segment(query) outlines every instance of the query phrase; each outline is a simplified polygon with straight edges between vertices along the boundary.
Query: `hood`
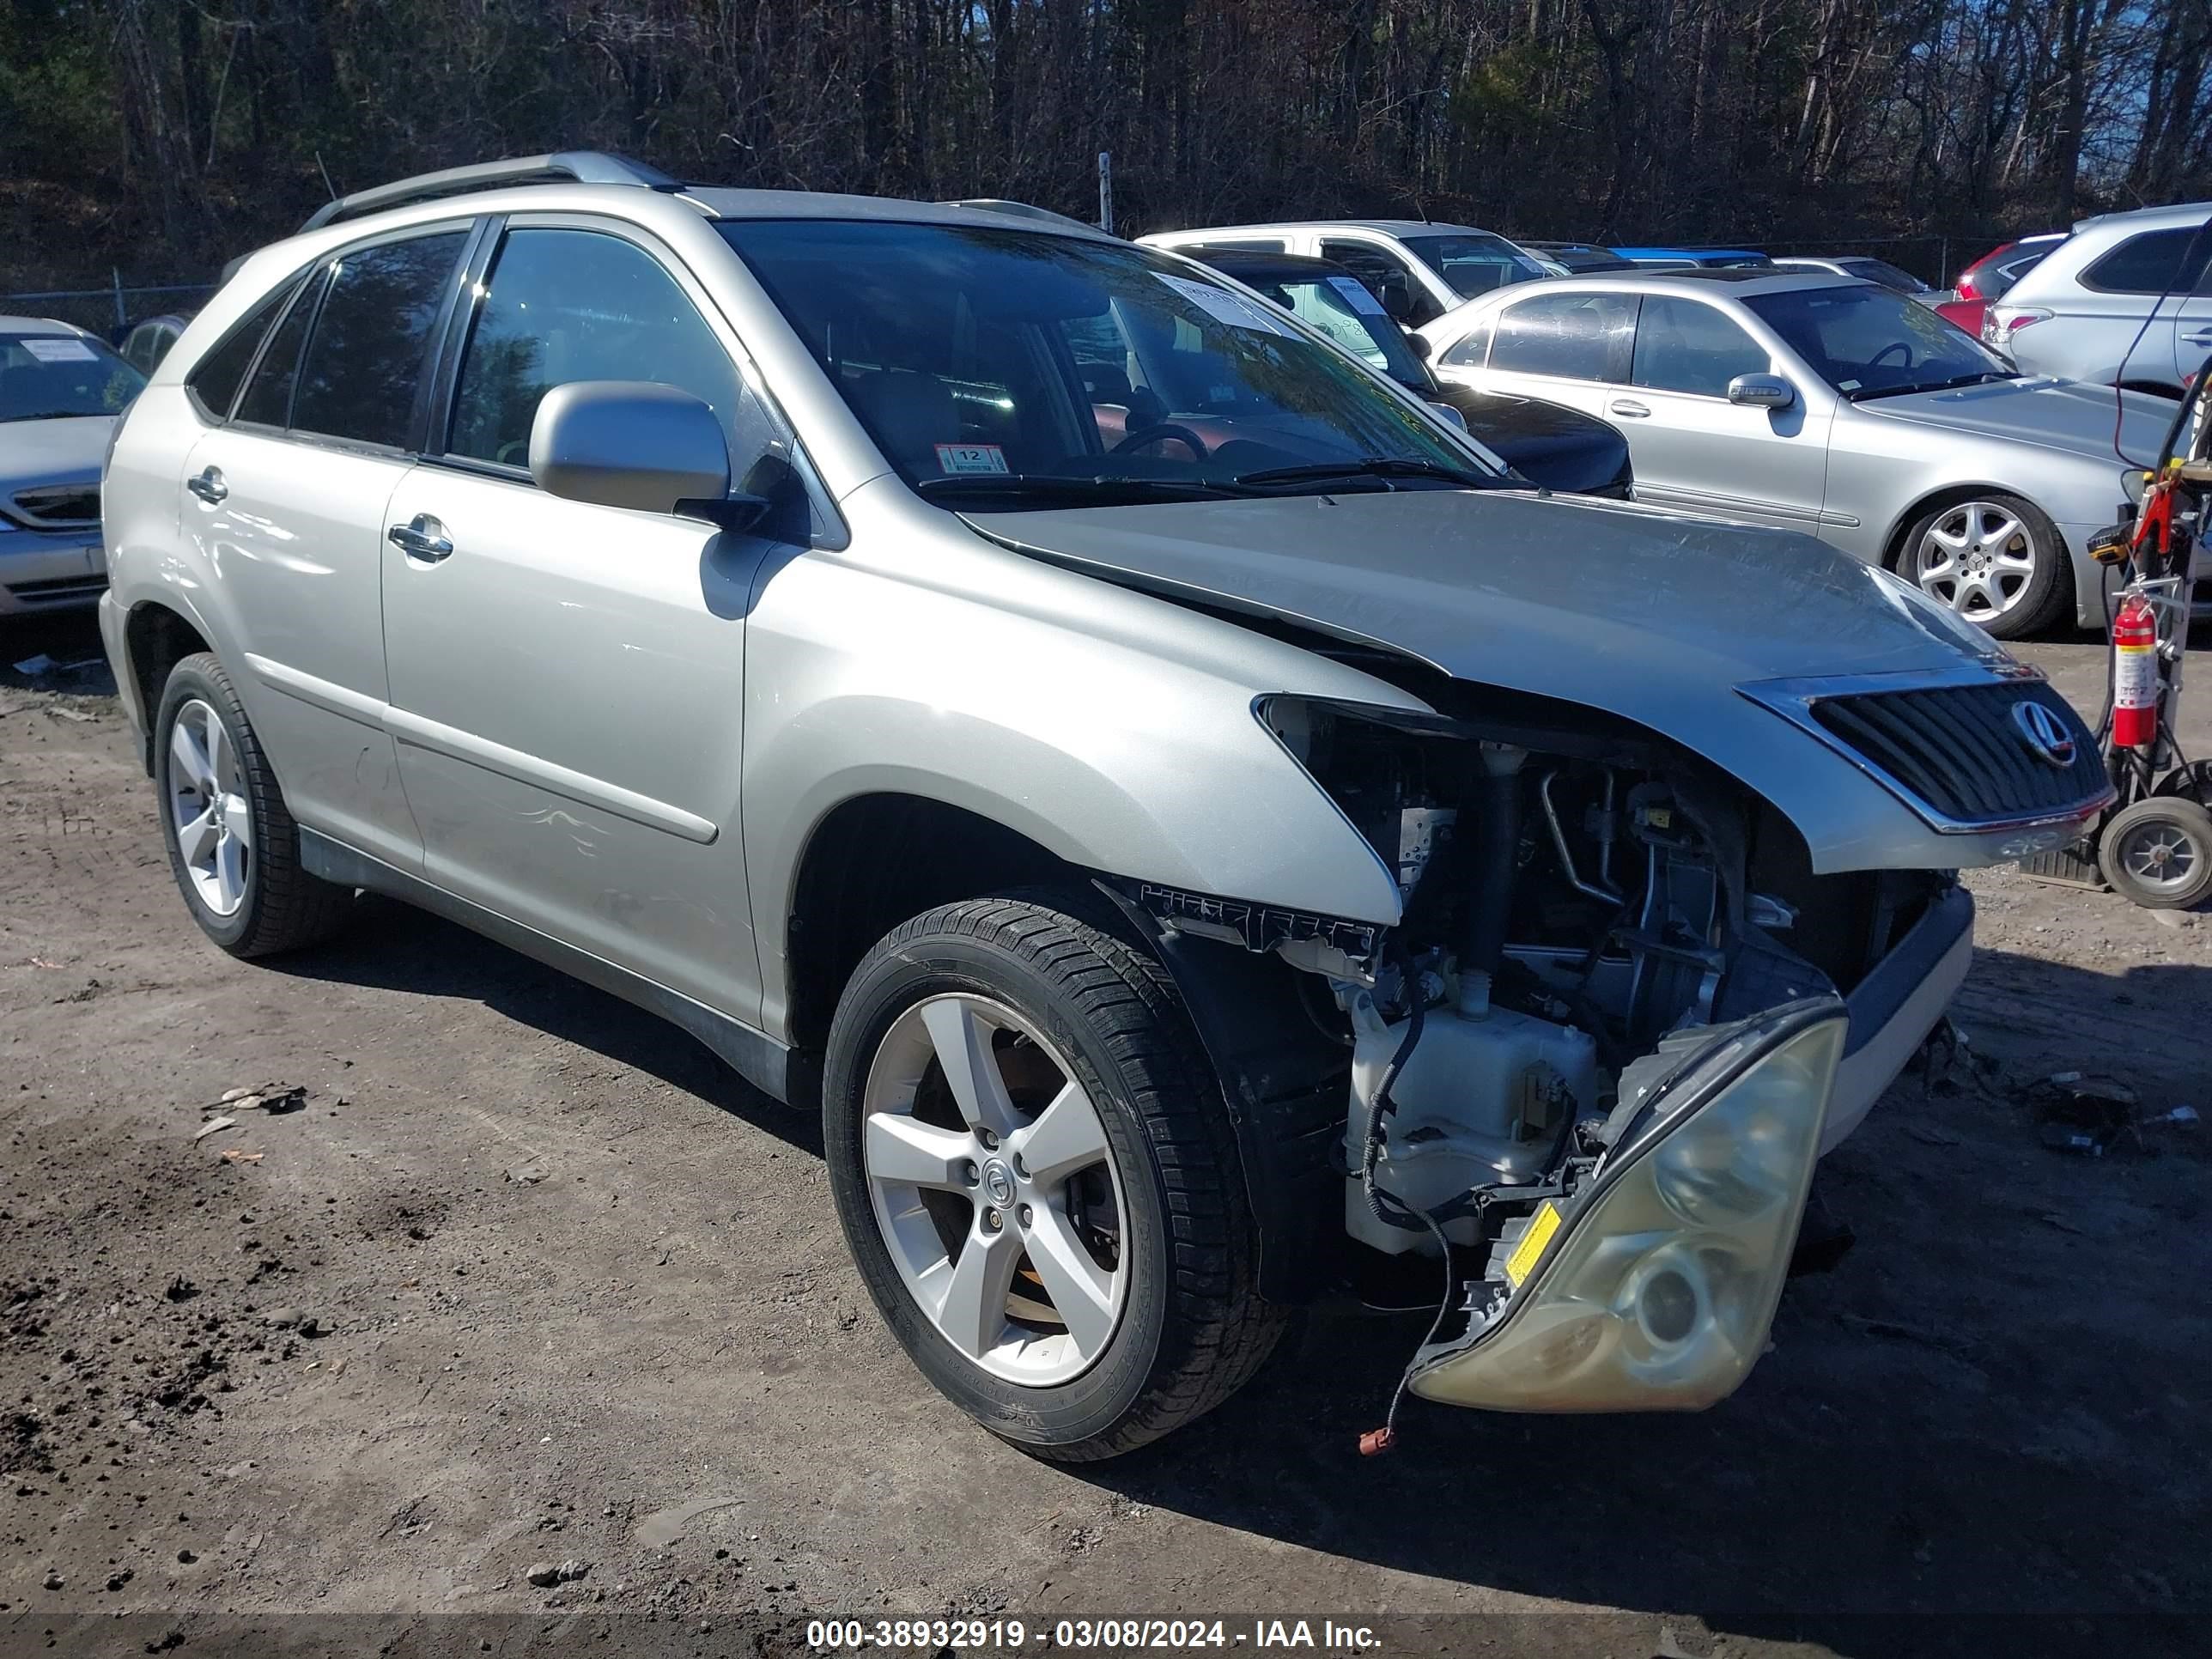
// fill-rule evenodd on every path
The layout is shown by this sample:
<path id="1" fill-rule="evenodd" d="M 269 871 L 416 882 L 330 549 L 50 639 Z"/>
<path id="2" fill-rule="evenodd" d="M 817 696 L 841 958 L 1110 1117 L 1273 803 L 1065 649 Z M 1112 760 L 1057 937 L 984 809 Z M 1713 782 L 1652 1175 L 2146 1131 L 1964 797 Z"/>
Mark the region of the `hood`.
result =
<path id="1" fill-rule="evenodd" d="M 2116 398 L 2121 408 L 2120 446 L 2131 460 L 2150 463 L 2165 436 L 2176 405 L 2147 394 L 2045 377 L 2036 377 L 1957 389 L 1863 400 L 1852 406 L 1857 412 L 1968 434 L 2023 442 L 2068 452 L 2119 469 L 2124 464 L 2113 449 Z"/>
<path id="2" fill-rule="evenodd" d="M 1805 834 L 1816 869 L 1950 866 L 1978 860 L 1936 852 L 1900 803 L 1735 690 L 1752 682 L 1845 676 L 1953 677 L 2006 659 L 1988 638 L 1908 586 L 1810 538 L 1592 499 L 1425 489 L 975 515 L 971 526 L 1013 550 L 1131 586 L 1286 621 L 1419 659 L 1454 678 L 1601 708 L 1660 732 L 1722 766 L 1775 803 Z"/>
<path id="3" fill-rule="evenodd" d="M 46 484 L 98 481 L 115 416 L 106 415 L 46 420 L 0 422 L 0 491 Z"/>
<path id="4" fill-rule="evenodd" d="M 1459 411 L 1474 437 L 1534 482 L 1555 489 L 1583 492 L 1614 483 L 1628 469 L 1628 445 L 1620 433 L 1606 422 L 1555 403 L 1446 385 L 1425 395 Z"/>

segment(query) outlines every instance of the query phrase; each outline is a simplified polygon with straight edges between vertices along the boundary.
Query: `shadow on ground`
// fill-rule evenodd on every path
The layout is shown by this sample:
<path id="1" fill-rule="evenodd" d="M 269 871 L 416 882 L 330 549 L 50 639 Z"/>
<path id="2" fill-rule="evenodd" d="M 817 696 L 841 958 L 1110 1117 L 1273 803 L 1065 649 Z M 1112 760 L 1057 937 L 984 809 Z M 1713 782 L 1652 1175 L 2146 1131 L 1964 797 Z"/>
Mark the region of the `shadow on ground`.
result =
<path id="1" fill-rule="evenodd" d="M 2005 1085 L 1969 1079 L 1933 1090 L 1906 1081 L 1822 1170 L 1822 1193 L 1861 1241 L 1834 1273 L 1794 1281 L 1775 1328 L 1776 1348 L 1736 1397 L 1701 1416 L 1576 1419 L 1492 1417 L 1408 1402 L 1396 1455 L 1362 1461 L 1355 1437 L 1379 1422 L 1422 1322 L 1316 1316 L 1243 1395 L 1168 1443 L 1081 1474 L 1104 1489 L 1205 1522 L 1444 1581 L 1601 1606 L 1698 1616 L 1715 1632 L 1820 1642 L 1856 1656 L 1987 1650 L 1988 1627 L 1953 1620 L 2022 1614 L 2001 1641 L 2008 1653 L 2072 1650 L 2091 1621 L 2125 1618 L 2129 1652 L 2163 1651 L 2163 1622 L 2212 1602 L 2203 1539 L 2212 1532 L 2212 1404 L 2204 1374 L 2212 1249 L 2201 1146 L 2124 1147 L 2094 1163 L 2043 1150 L 2031 1111 Z M 811 1119 L 769 1101 L 655 1018 L 441 921 L 374 902 L 343 944 L 282 963 L 291 973 L 480 1001 L 523 1024 L 637 1067 L 818 1155 Z M 2034 1012 L 2071 1008 L 2087 1023 L 2123 997 L 2130 1019 L 2186 1035 L 2212 998 L 2212 969 L 2144 965 L 2118 979 L 2027 957 L 1984 952 L 1973 981 Z"/>

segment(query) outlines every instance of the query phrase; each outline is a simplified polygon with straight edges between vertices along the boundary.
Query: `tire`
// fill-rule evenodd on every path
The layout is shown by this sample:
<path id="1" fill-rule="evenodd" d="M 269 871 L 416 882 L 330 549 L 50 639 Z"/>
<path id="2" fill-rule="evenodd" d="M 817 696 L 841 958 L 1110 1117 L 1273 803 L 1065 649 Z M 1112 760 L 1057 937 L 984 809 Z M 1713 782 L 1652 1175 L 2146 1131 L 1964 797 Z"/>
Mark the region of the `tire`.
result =
<path id="1" fill-rule="evenodd" d="M 930 1382 L 992 1432 L 1035 1455 L 1072 1463 L 1123 1455 L 1193 1420 L 1230 1397 L 1268 1358 L 1290 1316 L 1256 1292 L 1256 1239 L 1227 1112 L 1170 981 L 1158 963 L 1081 915 L 1083 896 L 1046 894 L 977 899 L 943 907 L 902 925 L 873 949 L 848 983 L 829 1035 L 823 1092 L 825 1160 L 842 1228 L 871 1295 L 895 1335 Z M 948 1082 L 947 1052 L 963 1073 L 970 1057 L 988 1055 L 991 1072 L 961 1093 Z M 1064 1180 L 1042 1161 L 1069 1170 L 1094 1146 L 1103 1155 Z M 1052 1116 L 1070 1102 L 1088 1103 L 1096 1119 Z M 1089 1267 L 1068 1268 L 1071 1236 Z M 940 1249 L 936 1279 L 921 1276 Z"/>
<path id="2" fill-rule="evenodd" d="M 2120 811 L 2106 825 L 2098 842 L 2100 871 L 2112 889 L 2142 908 L 2185 909 L 2212 894 L 2212 813 L 2191 799 L 2178 796 L 2146 798 Z"/>
<path id="3" fill-rule="evenodd" d="M 225 669 L 211 653 L 186 656 L 173 668 L 156 708 L 154 749 L 157 807 L 172 871 L 190 913 L 208 937 L 232 956 L 248 959 L 298 948 L 325 939 L 350 914 L 354 893 L 311 875 L 300 863 L 298 830 Z M 200 816 L 192 808 L 204 806 L 219 850 L 207 854 L 205 835 L 195 832 L 190 853 L 184 838 Z"/>
<path id="4" fill-rule="evenodd" d="M 2043 631 L 2066 613 L 2074 598 L 2074 580 L 2069 554 L 2052 521 L 2033 503 L 2007 492 L 1988 490 L 1951 500 L 1920 515 L 1909 528 L 1899 549 L 1898 573 L 1918 585 L 1923 592 L 2000 640 L 2021 639 Z M 2024 557 L 2025 570 L 2011 562 Z"/>

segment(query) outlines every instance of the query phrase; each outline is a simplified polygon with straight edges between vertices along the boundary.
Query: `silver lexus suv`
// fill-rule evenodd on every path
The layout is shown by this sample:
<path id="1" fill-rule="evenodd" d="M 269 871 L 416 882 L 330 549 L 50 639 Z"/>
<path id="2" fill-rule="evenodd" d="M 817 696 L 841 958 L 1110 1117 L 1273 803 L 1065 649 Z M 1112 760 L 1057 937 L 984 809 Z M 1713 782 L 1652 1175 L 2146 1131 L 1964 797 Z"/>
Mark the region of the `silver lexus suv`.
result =
<path id="1" fill-rule="evenodd" d="M 822 1112 L 829 1188 L 862 1279 L 922 1375 L 991 1431 L 1048 1457 L 1110 1456 L 1188 1422 L 1254 1374 L 1298 1304 L 1354 1287 L 1385 1302 L 1451 1290 L 1404 1383 L 1428 1399 L 1516 1411 L 1693 1408 L 1727 1395 L 1763 1350 L 1820 1153 L 1849 1134 L 1940 1017 L 1971 956 L 1971 902 L 1950 873 L 2068 840 L 2111 796 L 2088 731 L 2039 678 L 1906 585 L 1808 538 L 1531 489 L 1322 333 L 1179 257 L 983 208 L 686 186 L 615 157 L 568 154 L 434 175 L 343 200 L 247 261 L 158 367 L 119 429 L 103 484 L 112 588 L 100 613 L 186 909 L 217 946 L 246 958 L 322 941 L 367 889 L 435 910 L 666 1015 L 769 1094 Z"/>

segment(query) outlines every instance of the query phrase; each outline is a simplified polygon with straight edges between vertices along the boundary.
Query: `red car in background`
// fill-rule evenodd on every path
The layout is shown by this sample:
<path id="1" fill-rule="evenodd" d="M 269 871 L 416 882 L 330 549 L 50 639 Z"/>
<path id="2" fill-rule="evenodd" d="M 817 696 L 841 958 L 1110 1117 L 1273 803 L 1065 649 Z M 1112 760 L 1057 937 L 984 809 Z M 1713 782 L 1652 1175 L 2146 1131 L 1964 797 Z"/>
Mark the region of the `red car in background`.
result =
<path id="1" fill-rule="evenodd" d="M 1936 312 L 1977 337 L 1981 336 L 1986 304 L 2000 298 L 2031 268 L 2066 239 L 2064 232 L 2031 235 L 2001 246 L 1966 267 L 1956 282 L 1956 298 L 1937 304 Z"/>

